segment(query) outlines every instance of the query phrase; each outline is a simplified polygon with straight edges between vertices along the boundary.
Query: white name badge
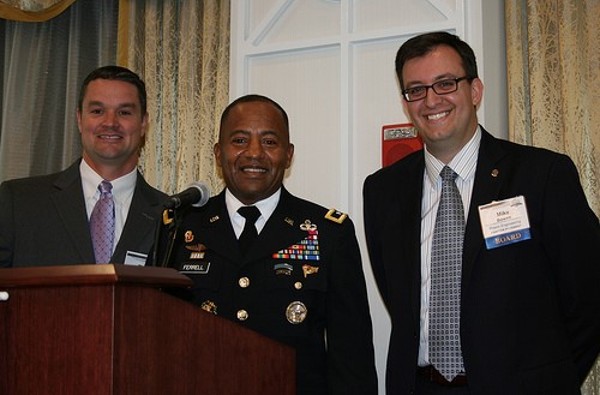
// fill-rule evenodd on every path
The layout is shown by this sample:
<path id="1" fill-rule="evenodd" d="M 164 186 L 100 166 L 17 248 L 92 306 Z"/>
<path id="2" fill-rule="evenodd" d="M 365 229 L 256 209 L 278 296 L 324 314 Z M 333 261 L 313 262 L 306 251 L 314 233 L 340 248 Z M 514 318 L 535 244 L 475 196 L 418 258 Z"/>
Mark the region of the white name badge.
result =
<path id="1" fill-rule="evenodd" d="M 479 211 L 482 229 L 487 249 L 491 249 L 531 239 L 530 228 L 526 204 L 523 196 L 516 196 L 516 197 L 490 203 L 485 205 L 479 206 Z"/>
<path id="2" fill-rule="evenodd" d="M 125 265 L 136 266 L 144 266 L 146 262 L 147 258 L 147 254 L 145 254 L 138 252 L 131 251 L 127 251 L 126 254 L 124 263 Z"/>

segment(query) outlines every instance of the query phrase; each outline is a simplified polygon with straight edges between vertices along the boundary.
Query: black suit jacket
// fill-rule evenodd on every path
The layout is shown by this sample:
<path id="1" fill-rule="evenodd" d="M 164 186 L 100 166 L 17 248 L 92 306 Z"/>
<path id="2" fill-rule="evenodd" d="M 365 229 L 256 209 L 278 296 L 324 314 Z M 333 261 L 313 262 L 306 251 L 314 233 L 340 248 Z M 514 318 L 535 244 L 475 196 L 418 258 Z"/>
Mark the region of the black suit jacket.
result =
<path id="1" fill-rule="evenodd" d="M 600 227 L 584 196 L 575 166 L 567 156 L 536 148 L 523 146 L 497 139 L 483 131 L 464 240 L 461 309 L 461 341 L 466 372 L 472 394 L 576 394 L 598 354 L 600 346 Z M 424 153 L 419 151 L 369 176 L 364 183 L 364 221 L 370 260 L 379 289 L 392 321 L 387 370 L 387 394 L 409 394 L 414 387 L 419 345 L 421 204 L 424 168 Z M 490 250 L 486 250 L 477 206 L 519 195 L 525 196 L 532 239 Z"/>
<path id="2" fill-rule="evenodd" d="M 245 258 L 241 255 L 226 207 L 224 192 L 210 199 L 206 206 L 188 211 L 179 226 L 171 260 L 180 271 L 194 280 L 192 301 L 206 310 L 296 348 L 298 394 L 314 395 L 323 394 L 350 394 L 365 395 L 377 393 L 377 381 L 373 355 L 372 328 L 360 253 L 352 221 L 347 219 L 340 223 L 325 218 L 328 209 L 295 197 L 283 189 L 278 205 Z M 277 256 L 278 252 L 306 240 L 310 233 L 300 228 L 306 221 L 316 226 L 318 243 L 319 260 L 308 260 L 291 257 Z M 307 308 L 307 317 L 299 323 L 289 323 L 286 310 L 298 301 Z M 159 253 L 159 262 L 163 261 L 164 254 Z"/>
<path id="3" fill-rule="evenodd" d="M 66 169 L 58 173 L 42 176 L 7 181 L 0 184 L 0 267 L 40 266 L 91 263 L 95 262 L 79 169 L 80 159 Z M 123 263 L 127 251 L 139 252 L 147 255 L 154 242 L 155 228 L 161 213 L 163 201 L 166 195 L 147 184 L 139 172 L 130 208 L 123 231 L 112 258 L 111 263 Z"/>

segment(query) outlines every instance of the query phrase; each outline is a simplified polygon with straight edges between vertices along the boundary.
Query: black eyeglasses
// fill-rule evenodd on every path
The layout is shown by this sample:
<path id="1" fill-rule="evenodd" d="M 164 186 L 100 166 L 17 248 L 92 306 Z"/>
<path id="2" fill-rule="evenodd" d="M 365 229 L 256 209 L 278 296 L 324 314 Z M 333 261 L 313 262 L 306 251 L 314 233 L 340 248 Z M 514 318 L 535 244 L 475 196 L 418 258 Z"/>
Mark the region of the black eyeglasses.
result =
<path id="1" fill-rule="evenodd" d="M 458 87 L 458 83 L 463 80 L 470 80 L 473 78 L 466 76 L 462 77 L 441 80 L 433 84 L 429 85 L 424 85 L 414 86 L 406 89 L 402 91 L 403 96 L 407 102 L 412 102 L 424 99 L 427 95 L 428 89 L 431 88 L 436 94 L 441 95 L 445 95 L 457 91 Z"/>

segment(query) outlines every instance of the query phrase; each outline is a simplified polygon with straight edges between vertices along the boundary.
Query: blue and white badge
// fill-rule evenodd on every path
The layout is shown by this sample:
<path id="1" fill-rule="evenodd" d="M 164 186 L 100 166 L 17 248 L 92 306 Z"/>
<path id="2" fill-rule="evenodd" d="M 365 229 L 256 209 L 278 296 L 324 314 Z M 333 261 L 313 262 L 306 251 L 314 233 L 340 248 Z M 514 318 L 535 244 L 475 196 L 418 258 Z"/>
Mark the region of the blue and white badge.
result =
<path id="1" fill-rule="evenodd" d="M 530 226 L 524 196 L 516 196 L 516 197 L 490 203 L 485 205 L 479 206 L 479 211 L 482 229 L 487 249 L 491 249 L 531 239 Z"/>

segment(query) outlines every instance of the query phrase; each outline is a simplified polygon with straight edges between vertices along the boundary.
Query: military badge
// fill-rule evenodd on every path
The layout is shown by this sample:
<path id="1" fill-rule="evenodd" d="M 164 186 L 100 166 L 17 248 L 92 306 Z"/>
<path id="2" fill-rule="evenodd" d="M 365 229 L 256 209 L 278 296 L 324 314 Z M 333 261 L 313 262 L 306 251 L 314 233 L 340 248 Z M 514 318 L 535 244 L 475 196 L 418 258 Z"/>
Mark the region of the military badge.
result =
<path id="1" fill-rule="evenodd" d="M 287 306 L 286 313 L 286 317 L 289 322 L 294 325 L 302 323 L 306 317 L 308 312 L 305 304 L 299 301 L 294 301 Z"/>
<path id="2" fill-rule="evenodd" d="M 217 308 L 216 304 L 212 301 L 208 300 L 206 300 L 200 306 L 202 310 L 206 311 L 215 315 L 217 315 Z"/>
<path id="3" fill-rule="evenodd" d="M 315 266 L 307 265 L 309 264 L 304 264 L 302 267 L 303 273 L 305 278 L 307 278 L 308 275 L 310 275 L 318 273 L 319 269 L 319 267 Z"/>
<path id="4" fill-rule="evenodd" d="M 194 235 L 192 231 L 191 230 L 187 230 L 184 234 L 184 241 L 187 243 L 189 243 L 193 241 L 194 239 Z"/>
<path id="5" fill-rule="evenodd" d="M 346 213 L 341 212 L 335 209 L 331 209 L 326 213 L 325 218 L 331 221 L 335 222 L 339 224 L 343 223 L 346 218 L 348 217 Z"/>
<path id="6" fill-rule="evenodd" d="M 205 253 L 203 252 L 192 252 L 190 255 L 189 259 L 192 260 L 199 260 L 204 259 Z"/>
<path id="7" fill-rule="evenodd" d="M 312 223 L 308 219 L 300 225 L 300 228 L 309 234 L 299 242 L 288 247 L 273 254 L 271 258 L 280 259 L 307 260 L 317 261 L 320 259 L 319 250 L 319 246 L 317 225 Z"/>
<path id="8" fill-rule="evenodd" d="M 210 268 L 211 262 L 203 262 L 194 263 L 188 262 L 182 264 L 180 271 L 184 274 L 208 274 Z"/>
<path id="9" fill-rule="evenodd" d="M 301 229 L 308 232 L 315 231 L 317 230 L 317 226 L 316 224 L 312 224 L 310 220 L 306 218 L 305 222 L 300 225 L 300 229 Z"/>
<path id="10" fill-rule="evenodd" d="M 275 274 L 278 275 L 286 275 L 288 276 L 292 274 L 293 270 L 293 266 L 287 263 L 279 263 L 274 265 Z"/>
<path id="11" fill-rule="evenodd" d="M 193 245 L 187 245 L 184 247 L 188 250 L 198 252 L 202 252 L 206 251 L 206 247 L 204 244 L 200 243 Z"/>

